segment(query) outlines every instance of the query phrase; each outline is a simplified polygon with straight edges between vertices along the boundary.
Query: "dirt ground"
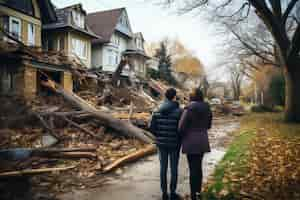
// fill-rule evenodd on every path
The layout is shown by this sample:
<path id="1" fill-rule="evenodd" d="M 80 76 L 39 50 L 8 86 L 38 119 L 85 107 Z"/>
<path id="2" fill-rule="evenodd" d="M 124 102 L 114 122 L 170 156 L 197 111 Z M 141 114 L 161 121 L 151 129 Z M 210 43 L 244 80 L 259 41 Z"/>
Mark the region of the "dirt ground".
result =
<path id="1" fill-rule="evenodd" d="M 106 200 L 131 200 L 135 199 L 144 200 L 152 200 L 160 199 L 159 168 L 159 163 L 157 154 L 145 159 L 144 160 L 118 170 L 110 175 L 105 180 L 105 184 L 100 188 L 84 190 L 77 190 L 61 195 L 58 199 L 69 200 L 97 200 L 101 199 Z M 239 127 L 239 122 L 238 118 L 232 118 L 229 117 L 225 118 L 215 118 L 213 127 L 209 132 L 212 149 L 212 152 L 207 154 L 205 157 L 203 165 L 204 177 L 206 180 L 213 171 L 217 163 L 221 160 L 225 153 L 227 144 L 231 139 L 229 133 L 235 130 Z M 185 156 L 181 155 L 179 170 L 178 192 L 183 196 L 189 193 L 189 178 L 187 162 Z"/>

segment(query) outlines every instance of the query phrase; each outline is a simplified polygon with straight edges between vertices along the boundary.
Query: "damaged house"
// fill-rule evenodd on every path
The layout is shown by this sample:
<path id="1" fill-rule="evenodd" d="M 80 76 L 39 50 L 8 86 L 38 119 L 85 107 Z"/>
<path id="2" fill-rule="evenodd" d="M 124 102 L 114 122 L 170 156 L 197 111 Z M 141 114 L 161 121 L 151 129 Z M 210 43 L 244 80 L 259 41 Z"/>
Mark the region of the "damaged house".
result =
<path id="1" fill-rule="evenodd" d="M 130 64 L 132 66 L 127 65 L 123 70 L 122 75 L 129 76 L 138 76 L 145 77 L 146 73 L 146 61 L 149 59 L 145 52 L 144 47 L 144 39 L 141 33 L 133 33 L 129 20 L 127 12 L 125 8 L 121 8 L 112 10 L 104 11 L 88 14 L 87 19 L 88 26 L 98 35 L 102 38 L 93 40 L 92 47 L 92 66 L 97 69 L 101 69 L 105 72 L 112 73 L 116 70 L 123 56 L 129 57 L 131 61 Z"/>
<path id="2" fill-rule="evenodd" d="M 86 11 L 83 9 L 81 4 L 76 4 L 68 7 L 54 10 L 56 11 L 57 20 L 53 23 L 48 23 L 43 25 L 42 37 L 43 39 L 43 49 L 50 51 L 57 51 L 71 57 L 75 57 L 79 59 L 87 68 L 91 68 L 91 43 L 93 39 L 101 39 L 93 33 L 89 28 L 86 23 Z"/>
<path id="3" fill-rule="evenodd" d="M 59 50 L 64 49 L 67 51 L 47 51 L 52 50 L 51 46 L 52 40 L 52 31 L 48 30 L 52 24 L 57 24 L 61 18 L 56 16 L 56 12 L 50 0 L 0 0 L 0 57 L 1 61 L 0 68 L 0 93 L 3 95 L 20 95 L 26 98 L 32 98 L 38 93 L 43 91 L 42 81 L 49 77 L 59 83 L 67 90 L 73 91 L 73 71 L 77 72 L 84 69 L 85 63 L 75 57 L 70 57 L 67 53 L 68 47 L 72 42 L 66 42 L 72 38 L 64 38 L 55 44 L 59 46 Z M 90 39 L 97 37 L 87 32 L 84 36 Z M 43 34 L 44 39 L 42 41 L 42 28 L 50 34 Z M 44 41 L 49 47 L 42 49 L 42 46 L 47 46 L 41 42 Z M 85 47 L 88 58 L 88 41 Z M 69 36 L 73 31 L 66 32 Z M 53 46 L 58 50 L 53 41 Z M 54 35 L 58 32 L 54 31 Z"/>

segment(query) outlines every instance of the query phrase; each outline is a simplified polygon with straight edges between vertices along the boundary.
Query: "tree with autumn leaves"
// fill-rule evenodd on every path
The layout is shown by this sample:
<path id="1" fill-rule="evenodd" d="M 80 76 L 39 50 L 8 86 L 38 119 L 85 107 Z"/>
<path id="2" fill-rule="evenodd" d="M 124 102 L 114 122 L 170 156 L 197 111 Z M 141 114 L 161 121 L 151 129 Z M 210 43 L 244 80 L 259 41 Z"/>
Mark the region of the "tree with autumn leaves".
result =
<path id="1" fill-rule="evenodd" d="M 212 14 L 216 18 L 222 19 L 223 23 L 234 21 L 235 26 L 249 17 L 250 13 L 256 15 L 257 19 L 264 24 L 264 28 L 270 33 L 275 42 L 276 46 L 275 50 L 276 56 L 279 60 L 279 66 L 283 69 L 286 84 L 285 99 L 285 117 L 287 121 L 296 122 L 300 122 L 300 81 L 298 80 L 300 76 L 300 19 L 299 15 L 300 5 L 300 0 L 240 0 L 242 1 L 226 0 L 215 1 L 209 0 L 188 0 L 183 2 L 176 0 L 165 0 L 164 3 L 171 4 L 178 3 L 181 7 L 179 12 L 184 13 L 204 9 L 213 11 Z M 259 56 L 259 52 L 255 52 L 257 48 L 243 40 L 243 45 Z M 241 36 L 237 34 L 234 34 L 237 38 Z"/>
<path id="2" fill-rule="evenodd" d="M 199 58 L 195 56 L 193 52 L 186 47 L 179 39 L 175 39 L 165 38 L 160 43 L 154 42 L 146 44 L 146 50 L 147 54 L 155 57 L 159 59 L 159 73 L 152 69 L 148 71 L 149 76 L 155 79 L 159 79 L 167 80 L 171 74 L 173 80 L 169 80 L 168 83 L 173 83 L 175 80 L 179 86 L 184 87 L 191 84 L 195 87 L 201 86 L 204 90 L 208 90 L 208 82 L 207 82 L 203 63 L 201 62 Z"/>

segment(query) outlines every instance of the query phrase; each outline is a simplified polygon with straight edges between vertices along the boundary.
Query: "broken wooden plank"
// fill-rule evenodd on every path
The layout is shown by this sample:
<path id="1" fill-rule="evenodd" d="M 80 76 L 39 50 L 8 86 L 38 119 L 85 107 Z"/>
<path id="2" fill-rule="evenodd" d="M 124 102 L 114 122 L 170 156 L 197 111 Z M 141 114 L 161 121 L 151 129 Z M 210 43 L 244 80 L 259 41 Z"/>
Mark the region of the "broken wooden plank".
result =
<path id="1" fill-rule="evenodd" d="M 157 150 L 155 146 L 153 145 L 148 145 L 147 147 L 141 150 L 139 150 L 133 153 L 126 156 L 115 161 L 111 164 L 105 167 L 103 170 L 104 173 L 107 173 L 115 169 L 120 166 L 130 162 L 132 162 L 144 157 L 152 154 L 156 152 Z"/>
<path id="2" fill-rule="evenodd" d="M 102 138 L 95 134 L 91 131 L 90 131 L 87 129 L 80 126 L 80 125 L 69 119 L 67 117 L 61 116 L 62 120 L 63 119 L 73 126 L 85 133 L 97 139 L 102 139 Z"/>
<path id="3" fill-rule="evenodd" d="M 46 157 L 54 158 L 71 159 L 84 159 L 82 158 L 90 159 L 94 160 L 97 159 L 97 155 L 95 153 L 85 152 L 64 152 L 66 153 L 61 153 L 51 154 Z"/>
<path id="4" fill-rule="evenodd" d="M 53 131 L 44 119 L 39 113 L 33 112 L 33 115 L 37 117 L 40 121 L 43 126 L 47 132 L 58 140 L 59 140 L 59 136 Z"/>
<path id="5" fill-rule="evenodd" d="M 12 171 L 8 172 L 0 173 L 0 178 L 6 178 L 13 177 L 24 176 L 35 175 L 45 173 L 56 172 L 60 171 L 64 171 L 76 168 L 76 166 L 69 166 L 67 167 L 52 168 L 34 169 L 22 170 L 16 171 Z"/>

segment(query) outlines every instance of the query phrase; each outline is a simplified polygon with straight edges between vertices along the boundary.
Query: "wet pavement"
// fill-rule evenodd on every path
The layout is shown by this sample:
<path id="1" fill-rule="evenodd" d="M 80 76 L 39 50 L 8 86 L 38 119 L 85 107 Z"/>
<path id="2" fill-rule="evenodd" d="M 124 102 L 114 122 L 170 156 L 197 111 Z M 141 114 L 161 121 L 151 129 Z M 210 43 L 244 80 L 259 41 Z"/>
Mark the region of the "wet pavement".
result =
<path id="1" fill-rule="evenodd" d="M 158 155 L 153 155 L 143 160 L 130 165 L 122 169 L 117 170 L 108 180 L 104 186 L 100 188 L 74 191 L 61 196 L 61 199 L 68 200 L 143 200 L 159 200 L 161 196 L 160 190 L 159 169 Z M 239 127 L 239 121 L 235 118 L 216 118 L 213 127 L 209 132 L 210 140 L 212 149 L 211 153 L 206 154 L 203 163 L 203 169 L 204 179 L 206 179 L 213 171 L 216 165 L 224 156 L 228 142 L 230 142 L 230 138 L 229 133 L 235 130 Z M 187 161 L 185 156 L 181 154 L 179 169 L 178 192 L 182 195 L 189 194 L 189 177 Z"/>

